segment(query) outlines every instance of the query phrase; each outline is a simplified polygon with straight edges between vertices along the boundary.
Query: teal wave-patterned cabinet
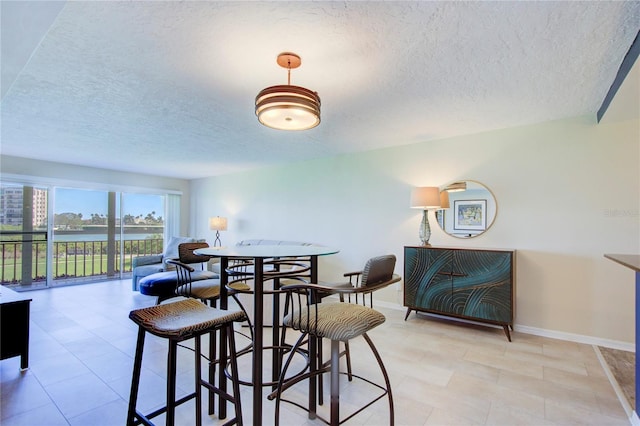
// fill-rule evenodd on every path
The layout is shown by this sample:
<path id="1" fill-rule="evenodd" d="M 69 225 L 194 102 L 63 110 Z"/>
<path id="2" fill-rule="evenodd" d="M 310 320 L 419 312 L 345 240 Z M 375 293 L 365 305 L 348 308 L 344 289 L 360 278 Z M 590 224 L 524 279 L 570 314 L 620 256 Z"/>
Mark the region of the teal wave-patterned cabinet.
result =
<path id="1" fill-rule="evenodd" d="M 501 325 L 507 337 L 511 341 L 509 328 L 513 329 L 514 306 L 515 250 L 470 249 L 423 246 L 406 246 L 404 252 L 404 304 L 407 308 L 406 320 L 412 310 L 437 314 L 487 323 Z"/>

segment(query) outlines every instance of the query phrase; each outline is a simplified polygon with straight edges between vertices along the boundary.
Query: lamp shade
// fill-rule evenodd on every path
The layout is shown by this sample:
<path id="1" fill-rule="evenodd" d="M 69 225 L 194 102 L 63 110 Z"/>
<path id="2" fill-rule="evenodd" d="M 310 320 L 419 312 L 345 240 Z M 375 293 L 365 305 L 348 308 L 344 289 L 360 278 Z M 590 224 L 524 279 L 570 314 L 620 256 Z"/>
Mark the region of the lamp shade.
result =
<path id="1" fill-rule="evenodd" d="M 435 209 L 440 208 L 441 204 L 440 196 L 440 192 L 438 187 L 417 187 L 412 190 L 411 197 L 410 208 L 419 208 L 424 210 L 431 209 Z"/>
<path id="2" fill-rule="evenodd" d="M 317 126 L 320 122 L 320 99 L 317 93 L 302 87 L 290 85 L 281 85 L 267 88 L 261 91 L 256 98 L 256 103 L 255 112 L 260 122 L 265 126 L 280 130 L 306 130 Z"/>
<path id="3" fill-rule="evenodd" d="M 440 208 L 443 209 L 450 208 L 450 204 L 449 195 L 448 191 L 444 190 L 440 192 L 440 204 L 441 202 Z"/>
<path id="4" fill-rule="evenodd" d="M 227 229 L 227 218 L 225 217 L 215 216 L 217 217 L 210 217 L 209 220 L 209 227 L 211 230 L 222 231 L 226 231 Z"/>

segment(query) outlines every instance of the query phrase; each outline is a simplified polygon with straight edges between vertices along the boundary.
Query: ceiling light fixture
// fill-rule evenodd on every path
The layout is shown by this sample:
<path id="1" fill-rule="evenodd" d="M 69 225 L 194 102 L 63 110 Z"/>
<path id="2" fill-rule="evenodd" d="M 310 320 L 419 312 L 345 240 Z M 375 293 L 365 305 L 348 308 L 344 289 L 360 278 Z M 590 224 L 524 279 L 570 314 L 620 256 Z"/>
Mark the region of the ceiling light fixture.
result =
<path id="1" fill-rule="evenodd" d="M 278 55 L 277 64 L 288 70 L 288 78 L 287 85 L 270 86 L 264 89 L 255 97 L 255 112 L 260 122 L 265 126 L 281 130 L 306 130 L 316 127 L 320 122 L 320 99 L 317 93 L 303 87 L 290 85 L 290 79 L 291 69 L 298 68 L 301 64 L 301 58 L 295 53 L 285 52 Z"/>

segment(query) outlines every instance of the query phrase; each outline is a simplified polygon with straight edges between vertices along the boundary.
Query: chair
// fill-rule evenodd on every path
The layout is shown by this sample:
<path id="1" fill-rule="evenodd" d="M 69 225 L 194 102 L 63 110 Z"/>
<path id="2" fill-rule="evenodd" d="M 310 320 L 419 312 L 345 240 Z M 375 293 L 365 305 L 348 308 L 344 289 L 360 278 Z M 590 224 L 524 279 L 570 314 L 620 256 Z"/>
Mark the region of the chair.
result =
<path id="1" fill-rule="evenodd" d="M 175 422 L 175 410 L 176 406 L 195 398 L 196 426 L 202 425 L 202 385 L 221 398 L 234 404 L 236 417 L 224 424 L 229 425 L 233 424 L 242 425 L 242 414 L 233 323 L 246 319 L 242 310 L 219 310 L 208 306 L 194 299 L 183 299 L 178 301 L 136 310 L 130 312 L 129 318 L 139 326 L 127 419 L 127 426 L 142 424 L 153 425 L 150 419 L 164 413 L 166 414 L 166 425 L 172 426 Z M 167 372 L 166 405 L 148 414 L 141 413 L 136 409 L 145 337 L 147 332 L 169 340 Z M 219 344 L 228 345 L 229 361 L 232 372 L 231 376 L 233 391 L 233 395 L 229 394 L 222 386 L 215 387 L 212 380 L 203 381 L 201 371 L 201 336 L 222 329 L 226 329 L 226 341 Z M 176 367 L 178 343 L 193 338 L 195 339 L 195 391 L 181 398 L 176 401 Z"/>
<path id="2" fill-rule="evenodd" d="M 190 277 L 191 281 L 218 279 L 218 274 L 207 270 L 204 266 L 209 261 L 209 256 L 200 256 L 193 253 L 195 249 L 209 247 L 206 242 L 192 242 L 188 243 L 181 243 L 176 247 L 178 259 L 165 259 L 163 265 L 168 269 L 172 269 L 166 271 L 153 273 L 142 278 L 138 281 L 138 288 L 141 294 L 153 296 L 157 296 L 157 305 L 166 300 L 175 297 L 178 284 L 175 271 L 175 266 L 174 261 L 178 260 L 183 263 L 193 266 L 200 266 L 197 271 L 194 267 Z"/>
<path id="3" fill-rule="evenodd" d="M 175 259 L 179 258 L 179 245 L 185 243 L 191 243 L 195 241 L 192 237 L 171 237 L 166 246 L 162 254 L 139 256 L 134 257 L 132 261 L 132 289 L 136 291 L 139 289 L 139 281 L 143 278 L 149 275 L 165 271 L 167 270 L 166 261 L 169 259 Z"/>
<path id="4" fill-rule="evenodd" d="M 390 425 L 394 424 L 394 413 L 392 393 L 388 375 L 381 358 L 367 332 L 386 321 L 384 315 L 369 307 L 356 304 L 337 302 L 317 303 L 327 294 L 350 295 L 367 294 L 399 281 L 400 277 L 393 273 L 396 260 L 394 254 L 371 258 L 365 265 L 359 287 L 335 287 L 312 284 L 294 284 L 281 287 L 287 294 L 285 315 L 283 324 L 302 333 L 292 348 L 281 372 L 276 390 L 267 397 L 271 400 L 275 399 L 275 425 L 279 424 L 280 402 L 288 402 L 303 408 L 302 404 L 282 398 L 284 391 L 302 380 L 314 378 L 330 371 L 331 387 L 330 420 L 321 419 L 331 425 L 339 425 L 362 411 L 386 395 L 389 403 Z M 361 335 L 368 344 L 376 360 L 384 378 L 384 386 L 357 375 L 352 375 L 384 391 L 380 395 L 344 419 L 340 420 L 339 395 L 339 382 L 340 368 L 339 363 L 340 351 L 339 342 L 347 342 Z M 307 338 L 328 338 L 331 342 L 331 360 L 329 364 L 320 366 L 317 370 L 312 366 L 308 372 L 292 377 L 287 377 L 287 372 L 294 353 Z M 313 397 L 310 398 L 308 411 L 315 416 Z"/>
<path id="5" fill-rule="evenodd" d="M 175 266 L 175 273 L 177 277 L 177 285 L 175 289 L 175 296 L 179 296 L 195 298 L 209 304 L 210 306 L 215 307 L 217 299 L 220 297 L 220 282 L 219 278 L 193 280 L 193 274 L 199 273 L 192 266 L 177 260 L 168 260 L 167 263 Z M 235 292 L 248 291 L 252 290 L 245 282 L 239 281 L 228 285 L 229 294 L 236 302 L 246 315 L 246 311 L 236 296 Z"/>

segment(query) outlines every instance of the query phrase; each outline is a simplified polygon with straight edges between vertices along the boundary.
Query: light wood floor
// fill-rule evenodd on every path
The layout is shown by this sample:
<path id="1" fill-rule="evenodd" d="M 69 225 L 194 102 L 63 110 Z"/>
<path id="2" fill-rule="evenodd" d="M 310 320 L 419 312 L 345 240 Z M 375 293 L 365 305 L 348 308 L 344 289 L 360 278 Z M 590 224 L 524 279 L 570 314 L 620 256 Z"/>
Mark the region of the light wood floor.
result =
<path id="1" fill-rule="evenodd" d="M 396 409 L 396 425 L 628 425 L 629 421 L 591 346 L 513 332 L 513 342 L 508 343 L 501 329 L 473 326 L 411 314 L 408 321 L 404 321 L 404 310 L 378 309 L 387 316 L 387 322 L 370 333 L 390 373 Z M 129 310 L 154 304 L 154 299 L 130 291 L 130 281 L 126 280 L 32 292 L 31 345 L 30 370 L 19 372 L 19 357 L 0 361 L 1 421 L 2 426 L 22 425 L 37 426 L 72 425 L 124 425 L 137 329 L 128 318 Z M 166 372 L 166 343 L 151 337 L 147 341 L 139 404 L 144 411 L 163 404 Z M 361 375 L 380 378 L 362 339 L 352 342 L 354 370 Z M 361 425 L 388 425 L 388 409 L 383 399 L 347 423 Z M 343 408 L 346 412 L 374 391 L 358 382 L 345 382 L 341 383 Z M 182 348 L 179 358 L 178 386 L 183 393 L 192 387 L 192 355 Z M 283 412 L 282 423 L 286 425 L 321 424 L 308 421 L 304 412 L 289 406 Z M 185 404 L 178 411 L 178 425 L 193 425 L 193 404 Z M 273 402 L 264 399 L 263 425 L 273 424 Z M 246 424 L 251 422 L 249 387 L 242 390 Z M 205 416 L 205 424 L 222 424 L 217 418 Z M 305 397 L 302 387 L 291 391 L 292 396 Z"/>

